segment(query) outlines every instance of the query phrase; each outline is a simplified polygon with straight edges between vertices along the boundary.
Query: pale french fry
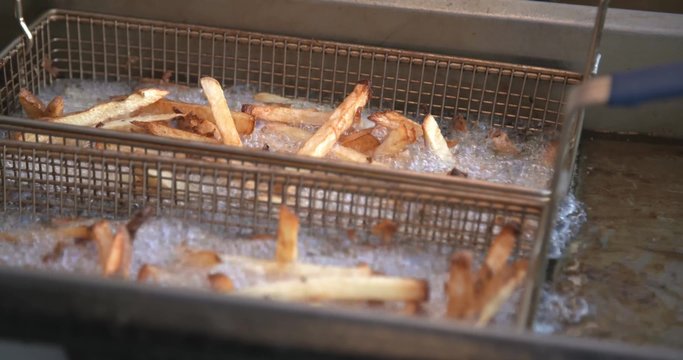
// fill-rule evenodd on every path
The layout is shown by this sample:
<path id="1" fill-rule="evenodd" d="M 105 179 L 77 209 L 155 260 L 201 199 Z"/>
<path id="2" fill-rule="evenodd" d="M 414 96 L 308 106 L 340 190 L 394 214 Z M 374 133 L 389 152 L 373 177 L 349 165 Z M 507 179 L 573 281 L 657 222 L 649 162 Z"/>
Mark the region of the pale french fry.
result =
<path id="1" fill-rule="evenodd" d="M 512 225 L 504 225 L 499 234 L 493 239 L 485 260 L 483 267 L 487 267 L 494 274 L 495 274 L 506 265 L 508 259 L 511 254 L 516 242 L 518 231 L 516 227 Z"/>
<path id="2" fill-rule="evenodd" d="M 242 112 L 249 114 L 260 120 L 272 122 L 278 122 L 296 125 L 300 125 L 304 124 L 320 126 L 324 124 L 329 119 L 333 112 L 321 112 L 314 109 L 296 109 L 275 105 L 244 104 L 242 108 Z"/>
<path id="3" fill-rule="evenodd" d="M 507 299 L 509 299 L 515 289 L 521 284 L 525 277 L 528 270 L 528 261 L 521 260 L 509 267 L 509 271 L 500 274 L 490 281 L 489 286 L 485 286 L 483 297 L 484 301 L 481 305 L 481 309 L 476 326 L 483 327 L 487 325 Z"/>
<path id="4" fill-rule="evenodd" d="M 36 119 L 41 118 L 45 116 L 46 107 L 44 103 L 37 97 L 27 89 L 21 88 L 19 94 L 19 102 L 22 108 L 28 117 L 32 119 Z"/>
<path id="5" fill-rule="evenodd" d="M 309 264 L 300 262 L 283 264 L 276 261 L 259 259 L 233 255 L 222 254 L 220 257 L 223 262 L 251 271 L 263 273 L 267 275 L 276 274 L 281 274 L 291 276 L 304 276 L 308 277 L 323 276 L 346 276 L 350 277 L 359 276 L 371 276 L 373 273 L 371 268 L 366 264 L 362 264 L 355 267 L 344 267 L 324 265 Z"/>
<path id="6" fill-rule="evenodd" d="M 351 162 L 362 163 L 370 163 L 371 161 L 370 157 L 360 152 L 350 148 L 336 144 L 331 151 L 331 155 L 338 159 L 347 161 Z M 373 162 L 378 165 L 383 165 L 378 162 Z"/>
<path id="7" fill-rule="evenodd" d="M 442 160 L 445 162 L 452 163 L 454 158 L 446 142 L 436 121 L 432 115 L 427 115 L 423 121 L 422 127 L 426 144 L 431 150 L 435 154 Z"/>
<path id="8" fill-rule="evenodd" d="M 373 159 L 377 159 L 383 157 L 395 155 L 401 152 L 410 144 L 415 142 L 417 137 L 414 127 L 403 124 L 391 131 L 376 149 L 373 155 Z"/>
<path id="9" fill-rule="evenodd" d="M 218 254 L 210 250 L 193 250 L 185 248 L 181 252 L 181 261 L 188 266 L 204 268 L 210 268 L 217 265 L 221 263 L 221 259 Z"/>
<path id="10" fill-rule="evenodd" d="M 59 123 L 82 126 L 94 126 L 99 123 L 103 123 L 120 117 L 129 115 L 138 109 L 153 103 L 166 96 L 168 91 L 150 88 L 137 91 L 124 99 L 116 101 L 112 101 L 94 106 L 84 111 L 70 114 L 62 117 L 49 119 L 52 122 Z"/>
<path id="11" fill-rule="evenodd" d="M 210 77 L 203 77 L 200 81 L 203 90 L 211 108 L 215 123 L 221 135 L 222 141 L 224 145 L 242 146 L 242 143 L 230 110 L 228 107 L 222 87 L 218 81 Z"/>
<path id="12" fill-rule="evenodd" d="M 234 285 L 231 279 L 226 275 L 219 273 L 208 274 L 207 278 L 209 282 L 212 289 L 217 292 L 224 293 L 232 292 L 234 289 Z"/>
<path id="13" fill-rule="evenodd" d="M 55 96 L 50 102 L 47 106 L 45 112 L 45 116 L 50 118 L 54 118 L 63 116 L 64 104 L 64 100 L 62 96 Z"/>
<path id="14" fill-rule="evenodd" d="M 282 104 L 290 104 L 294 101 L 293 100 L 277 95 L 270 93 L 264 92 L 260 92 L 255 95 L 254 98 L 257 102 L 267 103 Z"/>
<path id="15" fill-rule="evenodd" d="M 332 150 L 338 139 L 353 123 L 354 119 L 366 104 L 370 97 L 370 87 L 368 81 L 362 81 L 357 84 L 354 89 L 335 110 L 328 120 L 318 129 L 312 137 L 307 140 L 298 152 L 299 155 L 304 155 L 316 157 L 324 157 Z"/>
<path id="16" fill-rule="evenodd" d="M 219 142 L 215 139 L 185 131 L 173 128 L 172 128 L 164 123 L 158 122 L 139 122 L 135 121 L 131 124 L 143 128 L 148 133 L 153 135 L 178 139 L 191 141 L 195 141 L 213 144 L 218 144 Z"/>
<path id="17" fill-rule="evenodd" d="M 179 114 L 169 113 L 170 114 L 146 115 L 133 117 L 125 119 L 115 120 L 104 123 L 101 123 L 97 125 L 98 128 L 114 130 L 121 131 L 133 131 L 134 128 L 139 127 L 133 124 L 134 122 L 139 123 L 154 122 L 165 121 L 169 121 L 174 119 L 180 116 Z"/>
<path id="18" fill-rule="evenodd" d="M 287 206 L 281 205 L 280 209 L 278 230 L 276 248 L 276 261 L 280 263 L 291 263 L 297 261 L 298 253 L 298 241 L 299 219 Z"/>
<path id="19" fill-rule="evenodd" d="M 507 134 L 499 129 L 495 129 L 489 133 L 489 137 L 491 140 L 491 144 L 494 151 L 501 154 L 516 155 L 520 153 L 520 151 L 512 142 L 509 138 Z"/>
<path id="20" fill-rule="evenodd" d="M 187 114 L 191 113 L 204 120 L 207 120 L 215 124 L 215 120 L 210 107 L 205 105 L 195 104 L 169 100 L 167 99 L 161 99 L 161 100 L 142 108 L 132 114 L 133 116 L 175 113 Z M 248 135 L 253 132 L 255 124 L 255 120 L 253 116 L 242 112 L 231 111 L 235 126 L 239 134 L 244 135 Z"/>
<path id="21" fill-rule="evenodd" d="M 449 276 L 446 288 L 448 297 L 447 308 L 447 316 L 457 319 L 464 319 L 474 304 L 474 275 L 472 269 L 472 254 L 467 251 L 462 251 L 453 255 L 450 265 Z"/>
<path id="22" fill-rule="evenodd" d="M 339 143 L 343 146 L 355 150 L 368 156 L 372 156 L 376 148 L 380 145 L 380 141 L 372 135 L 373 128 L 366 129 L 360 130 L 354 133 L 340 138 Z"/>
<path id="23" fill-rule="evenodd" d="M 402 125 L 414 129 L 416 136 L 422 136 L 423 131 L 421 126 L 415 122 L 409 119 L 402 114 L 396 111 L 380 111 L 372 114 L 367 118 L 377 124 L 393 130 L 400 128 Z"/>
<path id="24" fill-rule="evenodd" d="M 235 291 L 236 294 L 252 297 L 264 298 L 278 300 L 303 301 L 413 301 L 423 302 L 427 300 L 429 292 L 427 280 L 381 276 L 372 276 L 370 277 L 324 277 L 302 278 L 259 285 Z"/>

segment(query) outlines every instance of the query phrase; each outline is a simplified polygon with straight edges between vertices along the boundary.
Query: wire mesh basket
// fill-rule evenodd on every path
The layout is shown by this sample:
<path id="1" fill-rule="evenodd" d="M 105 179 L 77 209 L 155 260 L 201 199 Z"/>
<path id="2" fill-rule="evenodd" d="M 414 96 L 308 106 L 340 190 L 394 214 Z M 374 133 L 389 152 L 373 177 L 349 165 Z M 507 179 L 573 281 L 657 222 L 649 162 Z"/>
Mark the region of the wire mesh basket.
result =
<path id="1" fill-rule="evenodd" d="M 85 214 L 96 216 L 126 217 L 142 206 L 154 206 L 159 214 L 174 216 L 242 234 L 273 231 L 279 204 L 288 204 L 298 213 L 309 232 L 356 230 L 365 235 L 379 221 L 390 220 L 398 224 L 397 241 L 441 241 L 483 253 L 500 226 L 511 221 L 520 224 L 522 231 L 514 252 L 515 257 L 531 257 L 538 243 L 547 240 L 549 232 L 543 221 L 552 191 L 496 184 L 476 180 L 415 173 L 205 144 L 187 143 L 175 140 L 8 117 L 19 109 L 18 92 L 23 86 L 38 94 L 57 79 L 121 81 L 160 77 L 168 70 L 173 70 L 172 82 L 196 86 L 201 76 L 213 76 L 225 86 L 247 85 L 257 90 L 320 103 L 339 103 L 358 80 L 371 80 L 373 95 L 370 107 L 399 110 L 414 117 L 432 113 L 446 126 L 459 113 L 471 121 L 528 132 L 559 130 L 563 124 L 562 109 L 567 88 L 581 81 L 578 74 L 560 70 L 350 44 L 58 10 L 50 11 L 30 27 L 34 39 L 30 45 L 18 38 L 0 55 L 0 122 L 2 154 L 2 211 L 41 216 Z M 519 303 L 518 322 L 523 327 L 532 301 L 526 297 Z M 46 142 L 21 141 L 22 133 L 48 137 Z M 536 277 L 528 277 L 526 289 L 536 287 Z"/>

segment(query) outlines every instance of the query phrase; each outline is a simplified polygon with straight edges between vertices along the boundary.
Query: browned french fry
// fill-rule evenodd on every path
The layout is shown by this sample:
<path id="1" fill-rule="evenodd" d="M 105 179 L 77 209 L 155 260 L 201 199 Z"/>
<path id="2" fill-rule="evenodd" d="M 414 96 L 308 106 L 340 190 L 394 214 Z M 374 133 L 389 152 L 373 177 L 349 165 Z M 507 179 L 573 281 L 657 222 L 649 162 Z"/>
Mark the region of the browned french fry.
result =
<path id="1" fill-rule="evenodd" d="M 128 278 L 130 274 L 130 270 L 132 259 L 132 245 L 130 235 L 125 225 L 120 225 L 114 238 L 114 241 L 112 247 L 112 256 L 116 256 L 116 251 L 120 248 L 120 258 L 119 265 L 115 272 L 124 278 Z"/>
<path id="2" fill-rule="evenodd" d="M 104 129 L 108 129 L 120 131 L 135 131 L 132 129 L 141 128 L 132 123 L 141 123 L 154 122 L 169 121 L 175 119 L 181 115 L 173 113 L 167 113 L 169 114 L 146 115 L 133 117 L 125 119 L 115 120 L 104 123 L 99 123 L 96 127 Z"/>
<path id="3" fill-rule="evenodd" d="M 219 273 L 214 273 L 207 276 L 209 282 L 212 289 L 217 292 L 224 293 L 232 292 L 234 289 L 234 285 L 231 279 L 227 276 L 223 274 Z"/>
<path id="4" fill-rule="evenodd" d="M 54 118 L 63 116 L 64 104 L 64 100 L 62 96 L 55 96 L 50 102 L 47 106 L 45 112 L 46 117 Z"/>
<path id="5" fill-rule="evenodd" d="M 188 114 L 192 113 L 202 120 L 206 120 L 216 124 L 210 107 L 205 105 L 195 104 L 176 101 L 172 101 L 167 99 L 161 99 L 161 100 L 142 108 L 132 114 L 133 116 L 148 115 L 175 113 Z M 244 135 L 248 135 L 253 132 L 255 124 L 255 120 L 253 116 L 242 112 L 231 111 L 235 126 L 239 134 Z"/>
<path id="6" fill-rule="evenodd" d="M 343 146 L 355 150 L 364 154 L 370 156 L 374 153 L 375 149 L 380 145 L 380 141 L 372 135 L 373 128 L 366 129 L 360 130 L 354 133 L 340 138 L 339 143 Z"/>
<path id="7" fill-rule="evenodd" d="M 236 294 L 247 296 L 279 300 L 302 301 L 413 301 L 422 302 L 428 299 L 429 290 L 427 281 L 418 279 L 403 278 L 382 276 L 371 276 L 369 277 L 303 277 L 296 279 L 264 284 L 235 291 Z"/>
<path id="8" fill-rule="evenodd" d="M 395 155 L 401 152 L 410 144 L 415 142 L 417 137 L 415 128 L 404 124 L 391 131 L 379 146 L 374 150 L 373 159 L 381 158 L 382 157 Z"/>
<path id="9" fill-rule="evenodd" d="M 371 228 L 371 234 L 372 234 L 380 238 L 382 242 L 386 244 L 390 243 L 398 229 L 398 224 L 392 221 L 387 219 L 383 219 Z"/>
<path id="10" fill-rule="evenodd" d="M 91 230 L 93 239 L 97 247 L 100 265 L 104 274 L 107 275 L 111 271 L 109 263 L 109 256 L 114 239 L 111 229 L 110 223 L 106 220 L 102 220 L 92 226 Z M 119 267 L 117 263 L 115 267 Z"/>
<path id="11" fill-rule="evenodd" d="M 404 116 L 404 115 L 396 111 L 380 111 L 372 114 L 367 118 L 377 124 L 393 130 L 400 128 L 402 126 L 406 126 L 410 128 L 414 129 L 416 136 L 422 136 L 422 128 L 420 125 Z"/>
<path id="12" fill-rule="evenodd" d="M 548 143 L 544 151 L 542 160 L 543 164 L 549 167 L 551 167 L 554 165 L 557 154 L 557 150 L 559 145 L 559 141 L 557 140 L 553 140 Z"/>
<path id="13" fill-rule="evenodd" d="M 446 142 L 436 121 L 432 115 L 427 115 L 423 121 L 422 127 L 426 144 L 431 150 L 435 154 L 443 161 L 451 163 L 454 161 L 453 155 L 450 150 Z"/>
<path id="14" fill-rule="evenodd" d="M 150 280 L 158 280 L 159 276 L 161 272 L 161 269 L 155 266 L 148 264 L 143 264 L 140 268 L 138 272 L 137 279 L 138 282 L 146 282 Z"/>
<path id="15" fill-rule="evenodd" d="M 44 256 L 40 259 L 44 263 L 55 261 L 62 257 L 63 254 L 65 249 L 68 245 L 66 242 L 62 241 L 57 241 L 57 242 L 51 251 L 43 255 Z"/>
<path id="16" fill-rule="evenodd" d="M 169 126 L 162 122 L 141 122 L 135 121 L 131 124 L 143 128 L 147 133 L 158 136 L 167 137 L 191 141 L 206 142 L 204 143 L 218 144 L 219 142 L 215 139 L 185 131 L 169 127 Z"/>
<path id="17" fill-rule="evenodd" d="M 211 108 L 215 123 L 221 135 L 222 141 L 224 145 L 242 146 L 242 143 L 230 110 L 228 107 L 222 87 L 218 81 L 210 77 L 203 77 L 200 81 L 203 90 Z"/>
<path id="18" fill-rule="evenodd" d="M 356 85 L 354 89 L 335 110 L 330 117 L 304 144 L 298 152 L 299 155 L 304 155 L 316 157 L 324 157 L 332 150 L 338 139 L 353 123 L 354 119 L 366 104 L 370 97 L 370 87 L 368 81 L 361 81 Z"/>
<path id="19" fill-rule="evenodd" d="M 138 109 L 153 103 L 166 96 L 168 91 L 150 88 L 140 90 L 128 96 L 124 99 L 116 101 L 112 101 L 94 106 L 84 111 L 70 114 L 63 117 L 48 119 L 53 122 L 82 126 L 95 126 L 96 124 L 106 122 L 120 117 L 129 115 Z"/>
<path id="20" fill-rule="evenodd" d="M 456 146 L 459 142 L 458 140 L 446 140 L 446 141 L 448 148 L 452 148 Z"/>
<path id="21" fill-rule="evenodd" d="M 213 251 L 207 250 L 198 250 L 184 249 L 181 253 L 181 260 L 184 264 L 195 267 L 206 268 L 210 268 L 217 265 L 221 263 L 221 259 L 219 255 Z"/>
<path id="22" fill-rule="evenodd" d="M 448 175 L 458 177 L 468 178 L 468 174 L 460 170 L 455 167 L 453 167 L 448 173 Z"/>
<path id="23" fill-rule="evenodd" d="M 45 116 L 46 107 L 44 103 L 37 97 L 27 89 L 21 88 L 19 94 L 19 102 L 22 108 L 28 117 L 32 119 L 36 119 L 41 118 Z"/>
<path id="24" fill-rule="evenodd" d="M 260 92 L 255 95 L 254 98 L 256 101 L 264 103 L 285 104 L 290 104 L 294 101 L 293 100 L 277 95 L 270 93 L 264 92 Z"/>
<path id="25" fill-rule="evenodd" d="M 287 107 L 275 105 L 244 104 L 242 108 L 242 112 L 252 115 L 257 119 L 265 121 L 285 123 L 298 126 L 304 124 L 320 126 L 324 124 L 329 119 L 333 112 L 321 112 L 314 109 L 295 109 Z"/>
<path id="26" fill-rule="evenodd" d="M 494 151 L 501 154 L 516 155 L 520 153 L 520 151 L 512 142 L 509 138 L 507 134 L 499 129 L 495 129 L 489 133 L 489 137 Z"/>
<path id="27" fill-rule="evenodd" d="M 61 227 L 57 229 L 55 235 L 64 239 L 89 239 L 91 236 L 91 228 L 87 226 L 81 225 L 82 226 L 77 226 Z"/>
<path id="28" fill-rule="evenodd" d="M 522 282 L 528 270 L 528 262 L 525 260 L 521 260 L 510 266 L 507 267 L 506 271 L 501 272 L 492 279 L 483 290 L 481 308 L 476 326 L 481 327 L 486 326 L 513 292 Z"/>
<path id="29" fill-rule="evenodd" d="M 495 274 L 506 265 L 508 259 L 511 254 L 516 242 L 519 232 L 515 226 L 509 224 L 504 226 L 503 226 L 499 234 L 493 239 L 484 263 L 482 268 L 487 267 L 494 274 Z"/>
<path id="30" fill-rule="evenodd" d="M 215 125 L 211 122 L 207 120 L 202 119 L 198 117 L 191 112 L 178 120 L 178 129 L 195 133 L 201 135 L 216 138 L 214 139 L 220 140 L 220 134 L 217 129 Z"/>
<path id="31" fill-rule="evenodd" d="M 446 287 L 448 297 L 447 308 L 447 316 L 457 319 L 464 319 L 474 304 L 474 275 L 472 271 L 472 254 L 468 251 L 460 251 L 453 255 L 450 265 L 449 278 Z"/>
<path id="32" fill-rule="evenodd" d="M 462 115 L 457 115 L 457 116 L 453 118 L 453 123 L 452 121 L 453 128 L 456 132 L 465 133 L 469 132 L 468 131 L 467 121 L 465 119 Z"/>
<path id="33" fill-rule="evenodd" d="M 280 205 L 279 222 L 276 249 L 276 261 L 280 263 L 289 263 L 297 261 L 298 253 L 298 241 L 299 219 L 286 205 Z"/>
<path id="34" fill-rule="evenodd" d="M 154 212 L 154 208 L 150 206 L 147 206 L 135 212 L 129 221 L 127 222 L 126 227 L 130 235 L 131 242 L 135 240 L 135 235 L 136 237 L 137 232 L 142 225 L 153 216 Z"/>

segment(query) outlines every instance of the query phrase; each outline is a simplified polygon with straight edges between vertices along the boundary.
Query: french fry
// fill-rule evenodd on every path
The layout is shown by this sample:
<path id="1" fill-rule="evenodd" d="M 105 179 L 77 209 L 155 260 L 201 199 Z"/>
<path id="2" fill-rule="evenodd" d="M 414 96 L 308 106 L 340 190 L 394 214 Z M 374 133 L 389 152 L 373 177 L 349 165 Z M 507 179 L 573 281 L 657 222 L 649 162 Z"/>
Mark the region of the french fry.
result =
<path id="1" fill-rule="evenodd" d="M 210 77 L 202 77 L 200 82 L 208 101 L 212 112 L 215 123 L 221 135 L 222 141 L 224 145 L 242 146 L 242 143 L 230 110 L 228 107 L 222 87 L 218 81 Z"/>
<path id="2" fill-rule="evenodd" d="M 463 133 L 467 133 L 468 131 L 467 121 L 465 119 L 462 115 L 458 115 L 453 118 L 452 126 L 453 124 L 453 129 L 457 132 Z"/>
<path id="3" fill-rule="evenodd" d="M 557 140 L 551 140 L 546 146 L 544 150 L 542 160 L 543 164 L 549 167 L 551 167 L 554 165 L 556 156 L 557 156 L 557 150 L 559 145 L 559 141 Z"/>
<path id="4" fill-rule="evenodd" d="M 55 96 L 50 102 L 47 106 L 45 112 L 44 116 L 51 118 L 54 118 L 63 116 L 64 104 L 64 100 L 62 96 Z"/>
<path id="5" fill-rule="evenodd" d="M 181 115 L 173 113 L 167 113 L 169 114 L 148 115 L 138 116 L 125 119 L 115 120 L 103 123 L 96 125 L 96 127 L 106 129 L 121 131 L 134 131 L 133 129 L 140 127 L 133 124 L 134 122 L 139 123 L 153 122 L 168 121 L 173 120 Z"/>
<path id="6" fill-rule="evenodd" d="M 287 206 L 281 205 L 280 209 L 278 230 L 276 248 L 276 254 L 275 258 L 278 263 L 289 263 L 297 261 L 298 253 L 298 241 L 299 219 Z"/>
<path id="7" fill-rule="evenodd" d="M 222 293 L 228 293 L 234 291 L 234 285 L 231 279 L 227 275 L 219 273 L 208 274 L 207 278 L 209 282 L 212 289 L 217 292 Z"/>
<path id="8" fill-rule="evenodd" d="M 422 136 L 423 132 L 421 126 L 415 122 L 409 119 L 402 114 L 396 111 L 382 111 L 371 114 L 368 119 L 374 122 L 378 125 L 394 130 L 404 126 L 414 129 L 416 136 Z"/>
<path id="9" fill-rule="evenodd" d="M 172 101 L 167 99 L 161 99 L 161 100 L 142 108 L 131 115 L 135 116 L 173 113 L 188 114 L 192 113 L 202 120 L 206 120 L 216 124 L 210 107 L 205 105 L 195 104 L 176 101 Z M 240 135 L 248 135 L 253 132 L 255 124 L 255 120 L 253 116 L 242 112 L 232 111 L 231 112 L 237 130 Z"/>
<path id="10" fill-rule="evenodd" d="M 150 206 L 147 206 L 135 212 L 129 221 L 127 222 L 126 227 L 131 238 L 131 242 L 135 240 L 135 237 L 140 227 L 154 215 L 154 208 Z"/>
<path id="11" fill-rule="evenodd" d="M 443 161 L 451 163 L 454 161 L 453 155 L 450 150 L 446 142 L 436 121 L 432 115 L 427 115 L 423 121 L 422 127 L 426 144 L 431 150 L 435 154 Z"/>
<path id="12" fill-rule="evenodd" d="M 277 95 L 270 93 L 264 92 L 260 92 L 255 95 L 254 98 L 257 102 L 267 103 L 282 104 L 290 104 L 294 101 L 293 100 Z"/>
<path id="13" fill-rule="evenodd" d="M 418 279 L 402 278 L 382 276 L 373 276 L 369 277 L 302 277 L 298 279 L 277 282 L 259 285 L 235 291 L 235 294 L 246 296 L 279 300 L 302 301 L 413 301 L 422 302 L 428 300 L 429 289 L 427 281 Z"/>
<path id="14" fill-rule="evenodd" d="M 405 303 L 404 307 L 401 312 L 406 315 L 419 315 L 422 311 L 421 303 L 416 301 L 409 301 Z"/>
<path id="15" fill-rule="evenodd" d="M 143 264 L 140 268 L 137 275 L 137 282 L 146 282 L 150 280 L 158 281 L 160 275 L 162 271 L 161 269 L 153 265 L 147 264 Z"/>
<path id="16" fill-rule="evenodd" d="M 141 122 L 135 121 L 131 124 L 143 128 L 147 133 L 158 136 L 167 137 L 184 140 L 201 142 L 213 144 L 218 144 L 219 142 L 215 139 L 185 131 L 173 128 L 162 122 Z"/>
<path id="17" fill-rule="evenodd" d="M 19 102 L 22 108 L 28 117 L 32 119 L 36 119 L 41 118 L 45 116 L 46 107 L 44 103 L 37 97 L 27 89 L 21 88 L 19 94 Z"/>
<path id="18" fill-rule="evenodd" d="M 503 268 L 506 264 L 508 259 L 511 254 L 516 242 L 519 232 L 515 226 L 509 224 L 504 226 L 503 226 L 499 234 L 493 239 L 485 260 L 483 268 L 486 267 L 490 270 L 492 274 L 495 274 Z"/>
<path id="19" fill-rule="evenodd" d="M 178 120 L 178 129 L 195 133 L 201 135 L 215 138 L 216 140 L 220 140 L 220 134 L 217 129 L 215 125 L 211 122 L 207 120 L 202 119 L 192 113 L 189 113 L 184 116 Z"/>
<path id="20" fill-rule="evenodd" d="M 478 327 L 483 327 L 487 325 L 507 299 L 509 299 L 513 292 L 523 281 L 528 271 L 528 262 L 523 259 L 508 267 L 507 271 L 500 273 L 490 281 L 484 289 L 482 298 L 483 298 L 479 315 L 476 325 Z"/>
<path id="21" fill-rule="evenodd" d="M 299 155 L 304 155 L 316 157 L 324 157 L 332 150 L 338 139 L 353 123 L 354 119 L 366 104 L 370 97 L 370 87 L 368 81 L 361 81 L 356 85 L 354 89 L 335 110 L 330 117 L 304 144 L 298 152 Z"/>
<path id="22" fill-rule="evenodd" d="M 111 250 L 111 247 L 114 241 L 114 237 L 112 233 L 110 224 L 107 220 L 102 220 L 92 226 L 92 236 L 97 247 L 100 265 L 103 272 L 106 276 L 109 272 L 114 272 L 110 269 L 109 262 L 109 254 Z M 115 267 L 119 267 L 117 263 Z"/>
<path id="23" fill-rule="evenodd" d="M 331 155 L 339 159 L 351 162 L 362 163 L 371 163 L 371 158 L 362 153 L 350 148 L 336 144 L 331 151 Z M 380 162 L 374 162 L 378 165 L 382 165 Z"/>
<path id="24" fill-rule="evenodd" d="M 112 247 L 112 254 L 109 256 L 115 257 L 117 256 L 117 252 L 120 248 L 120 260 L 118 261 L 119 265 L 115 272 L 124 278 L 128 278 L 130 274 L 130 269 L 132 261 L 132 247 L 131 238 L 126 226 L 124 225 L 120 225 L 117 230 Z"/>
<path id="25" fill-rule="evenodd" d="M 285 123 L 298 126 L 304 124 L 320 126 L 324 124 L 329 119 L 333 112 L 321 112 L 314 109 L 296 109 L 275 105 L 244 104 L 242 108 L 242 112 L 252 115 L 257 119 L 265 121 Z"/>
<path id="26" fill-rule="evenodd" d="M 410 144 L 416 141 L 417 135 L 414 127 L 403 124 L 397 128 L 392 130 L 383 141 L 375 150 L 373 155 L 373 159 L 377 159 L 383 157 L 395 155 L 401 152 Z"/>
<path id="27" fill-rule="evenodd" d="M 374 225 L 371 230 L 371 234 L 372 234 L 380 238 L 384 244 L 389 244 L 393 238 L 398 229 L 398 224 L 390 220 L 384 219 Z"/>
<path id="28" fill-rule="evenodd" d="M 267 275 L 278 274 L 293 276 L 304 276 L 308 277 L 323 276 L 369 276 L 373 274 L 372 270 L 368 265 L 363 264 L 353 267 L 345 267 L 325 265 L 320 265 L 296 262 L 288 263 L 281 263 L 276 261 L 259 259 L 233 255 L 221 254 L 221 260 L 225 263 L 229 263 L 234 266 L 256 272 L 260 272 Z"/>
<path id="29" fill-rule="evenodd" d="M 153 103 L 166 96 L 168 91 L 150 88 L 137 91 L 121 100 L 109 102 L 97 105 L 81 112 L 74 113 L 61 117 L 49 119 L 51 122 L 82 126 L 95 126 L 96 124 L 106 122 L 120 117 L 129 115 L 138 109 Z"/>
<path id="30" fill-rule="evenodd" d="M 372 135 L 373 128 L 366 129 L 360 130 L 354 133 L 340 138 L 339 143 L 343 146 L 357 151 L 367 156 L 372 156 L 376 148 L 380 145 L 380 141 Z"/>
<path id="31" fill-rule="evenodd" d="M 57 242 L 51 251 L 47 253 L 42 256 L 41 261 L 44 263 L 55 261 L 62 257 L 64 251 L 68 245 L 66 242 L 62 241 L 57 241 Z"/>
<path id="32" fill-rule="evenodd" d="M 506 133 L 499 129 L 495 129 L 489 133 L 489 137 L 491 140 L 491 144 L 494 151 L 501 154 L 516 155 L 520 153 L 520 151 L 511 141 Z"/>
<path id="33" fill-rule="evenodd" d="M 450 265 L 449 276 L 446 288 L 448 297 L 447 304 L 447 316 L 457 319 L 464 319 L 474 304 L 474 275 L 472 271 L 472 254 L 468 251 L 460 251 L 453 255 Z"/>
<path id="34" fill-rule="evenodd" d="M 181 261 L 185 264 L 189 266 L 203 268 L 210 268 L 217 265 L 221 263 L 221 259 L 219 255 L 213 251 L 207 250 L 194 250 L 183 248 L 181 254 Z"/>
<path id="35" fill-rule="evenodd" d="M 91 235 L 91 227 L 82 225 L 77 226 L 59 227 L 56 231 L 55 236 L 60 237 L 64 239 L 73 239 L 77 240 L 86 239 L 90 239 Z"/>

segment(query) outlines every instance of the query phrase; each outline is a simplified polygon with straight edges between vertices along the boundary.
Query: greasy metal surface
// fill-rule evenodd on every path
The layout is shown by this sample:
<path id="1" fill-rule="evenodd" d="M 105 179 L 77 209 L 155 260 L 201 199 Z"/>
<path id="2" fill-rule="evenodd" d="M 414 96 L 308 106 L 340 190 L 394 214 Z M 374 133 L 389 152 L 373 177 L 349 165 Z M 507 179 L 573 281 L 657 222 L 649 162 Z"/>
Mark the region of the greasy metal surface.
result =
<path id="1" fill-rule="evenodd" d="M 652 344 L 683 348 L 683 327 L 681 307 L 683 300 L 683 206 L 683 143 L 659 141 L 653 139 L 608 137 L 598 134 L 584 135 L 580 158 L 577 189 L 579 198 L 587 205 L 588 221 L 567 257 L 567 262 L 559 272 L 556 287 L 562 291 L 584 299 L 591 305 L 591 315 L 578 324 L 570 324 L 565 331 L 572 335 L 615 339 L 637 344 Z"/>
<path id="2" fill-rule="evenodd" d="M 49 8 L 55 7 L 223 27 L 228 27 L 322 39 L 326 39 L 474 57 L 483 59 L 530 64 L 581 71 L 584 65 L 584 55 L 588 47 L 595 11 L 594 7 L 527 1 L 490 0 L 484 1 L 396 0 L 278 0 L 197 0 L 193 1 L 165 0 L 162 6 L 150 6 L 147 1 L 128 0 L 101 2 L 78 0 L 25 0 L 28 14 L 37 14 Z M 601 72 L 606 73 L 680 60 L 683 56 L 683 15 L 616 9 L 612 9 L 606 21 Z M 683 137 L 683 129 L 677 126 L 683 113 L 683 102 L 669 101 L 636 109 L 618 110 L 592 109 L 587 112 L 585 128 L 617 132 L 635 132 L 670 137 Z"/>

